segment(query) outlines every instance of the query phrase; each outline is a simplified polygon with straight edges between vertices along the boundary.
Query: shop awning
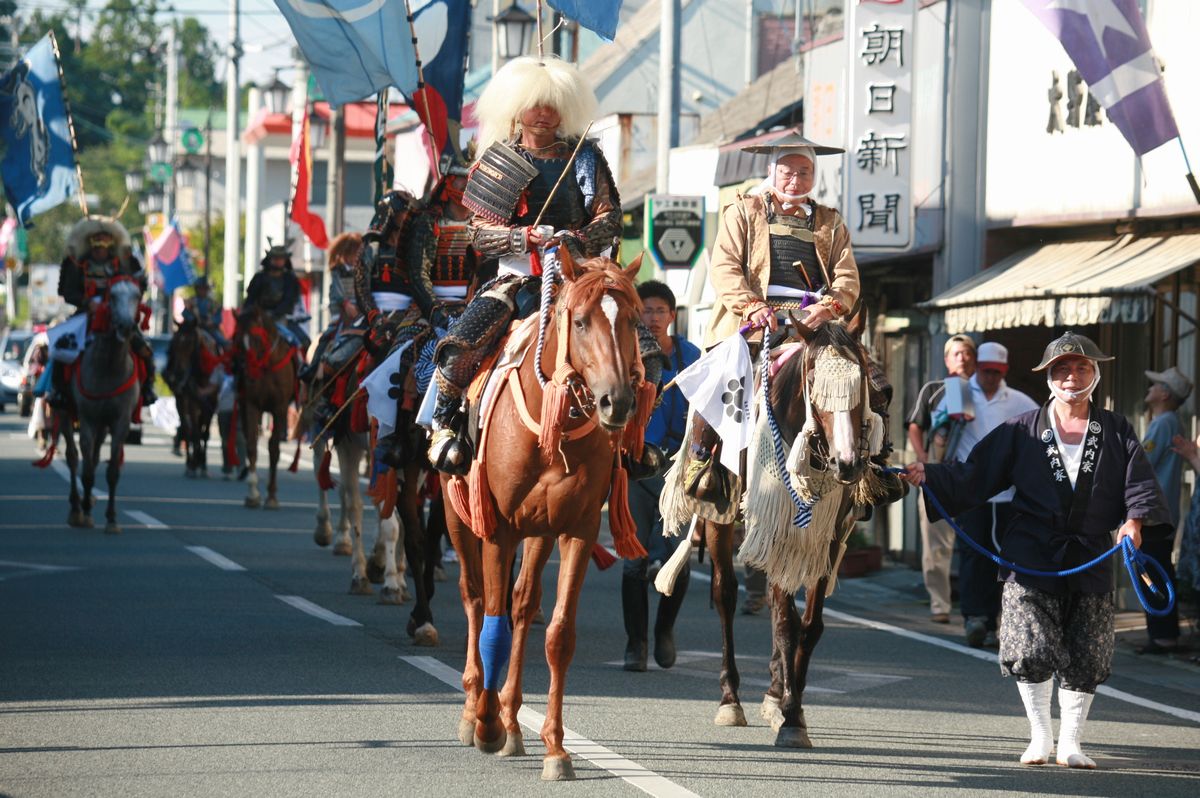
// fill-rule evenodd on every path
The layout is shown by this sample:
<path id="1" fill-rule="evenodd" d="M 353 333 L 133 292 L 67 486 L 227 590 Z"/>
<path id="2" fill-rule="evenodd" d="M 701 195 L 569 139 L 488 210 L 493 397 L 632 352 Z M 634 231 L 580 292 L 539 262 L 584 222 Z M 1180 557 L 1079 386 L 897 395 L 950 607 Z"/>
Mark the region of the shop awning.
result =
<path id="1" fill-rule="evenodd" d="M 1153 310 L 1154 283 L 1200 260 L 1200 233 L 1138 238 L 1130 235 L 1115 239 L 1046 244 L 1019 252 L 919 306 L 932 313 L 931 330 L 951 334 L 1030 326 L 1065 327 L 1105 323 L 1147 323 Z"/>

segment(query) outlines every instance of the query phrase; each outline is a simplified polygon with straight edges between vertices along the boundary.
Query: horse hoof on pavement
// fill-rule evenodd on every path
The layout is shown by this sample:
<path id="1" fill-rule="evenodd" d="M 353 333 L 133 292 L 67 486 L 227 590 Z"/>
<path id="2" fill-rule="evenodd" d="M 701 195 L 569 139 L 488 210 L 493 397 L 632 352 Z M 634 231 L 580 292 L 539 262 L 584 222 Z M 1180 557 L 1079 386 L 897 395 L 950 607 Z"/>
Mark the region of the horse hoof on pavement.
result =
<path id="1" fill-rule="evenodd" d="M 332 528 L 328 521 L 322 522 L 318 522 L 313 535 L 314 542 L 320 547 L 328 547 L 332 542 L 333 537 Z"/>
<path id="2" fill-rule="evenodd" d="M 244 502 L 244 506 L 247 508 L 255 509 L 260 506 L 260 500 L 257 498 L 253 498 L 247 497 Z"/>
<path id="3" fill-rule="evenodd" d="M 351 583 L 350 592 L 353 595 L 373 595 L 373 589 L 368 581 L 358 576 L 354 576 Z"/>
<path id="4" fill-rule="evenodd" d="M 352 547 L 349 541 L 343 538 L 335 544 L 332 550 L 332 554 L 335 556 L 350 556 L 352 552 Z"/>
<path id="5" fill-rule="evenodd" d="M 463 746 L 473 746 L 475 724 L 475 720 L 464 717 L 460 719 L 458 730 L 458 737 Z"/>
<path id="6" fill-rule="evenodd" d="M 743 727 L 748 725 L 742 706 L 739 704 L 728 704 L 720 706 L 714 720 L 715 725 L 733 727 Z"/>
<path id="7" fill-rule="evenodd" d="M 104 530 L 105 534 L 114 535 L 121 534 L 122 531 L 120 525 L 114 521 L 107 522 Z"/>
<path id="8" fill-rule="evenodd" d="M 526 752 L 523 743 L 523 735 L 519 732 L 509 732 L 505 745 L 497 752 L 497 756 L 506 757 L 526 756 Z"/>
<path id="9" fill-rule="evenodd" d="M 479 735 L 477 727 L 473 735 L 473 745 L 480 751 L 484 753 L 494 754 L 503 748 L 507 739 L 507 735 L 503 727 L 501 727 L 497 738 L 490 741 L 482 739 Z"/>
<path id="10" fill-rule="evenodd" d="M 425 647 L 437 647 L 439 644 L 439 638 L 437 630 L 429 621 L 414 630 L 413 641 L 415 645 Z"/>
<path id="11" fill-rule="evenodd" d="M 760 711 L 760 717 L 764 720 L 771 721 L 778 711 L 779 703 L 779 699 L 769 694 L 764 695 Z"/>
<path id="12" fill-rule="evenodd" d="M 774 744 L 776 747 L 809 749 L 813 748 L 813 744 L 804 727 L 779 727 Z"/>
<path id="13" fill-rule="evenodd" d="M 264 509 L 271 510 L 280 510 L 280 503 L 277 497 L 272 496 L 267 499 L 263 505 Z"/>
<path id="14" fill-rule="evenodd" d="M 68 525 L 77 528 L 85 528 L 89 526 L 87 522 L 88 518 L 82 511 L 70 511 L 68 518 Z"/>
<path id="15" fill-rule="evenodd" d="M 563 781 L 574 780 L 576 778 L 573 765 L 568 755 L 563 757 L 548 757 L 544 759 L 543 769 L 541 777 L 542 781 Z"/>
<path id="16" fill-rule="evenodd" d="M 400 605 L 405 603 L 403 595 L 399 590 L 387 587 L 383 587 L 380 592 L 379 603 L 390 605 Z"/>
<path id="17" fill-rule="evenodd" d="M 408 590 L 407 585 L 402 582 L 400 587 L 401 603 L 406 603 L 412 600 L 412 593 Z"/>

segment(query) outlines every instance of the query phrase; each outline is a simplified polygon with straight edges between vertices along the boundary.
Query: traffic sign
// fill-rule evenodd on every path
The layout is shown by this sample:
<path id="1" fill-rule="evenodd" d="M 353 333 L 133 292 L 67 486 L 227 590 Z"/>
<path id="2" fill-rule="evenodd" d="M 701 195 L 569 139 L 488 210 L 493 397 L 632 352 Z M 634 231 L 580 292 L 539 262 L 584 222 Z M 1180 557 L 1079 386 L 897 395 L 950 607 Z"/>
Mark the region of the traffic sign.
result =
<path id="1" fill-rule="evenodd" d="M 163 162 L 155 162 L 150 165 L 148 171 L 148 175 L 153 182 L 160 183 L 166 183 L 171 179 L 173 172 L 173 168 L 169 163 Z"/>
<path id="2" fill-rule="evenodd" d="M 691 268 L 704 246 L 704 226 L 705 204 L 703 196 L 653 194 L 646 196 L 645 225 L 645 245 L 660 268 Z"/>
<path id="3" fill-rule="evenodd" d="M 183 131 L 181 138 L 181 142 L 185 151 L 189 154 L 195 154 L 199 152 L 203 146 L 204 142 L 203 136 L 199 129 L 195 128 L 189 128 Z"/>

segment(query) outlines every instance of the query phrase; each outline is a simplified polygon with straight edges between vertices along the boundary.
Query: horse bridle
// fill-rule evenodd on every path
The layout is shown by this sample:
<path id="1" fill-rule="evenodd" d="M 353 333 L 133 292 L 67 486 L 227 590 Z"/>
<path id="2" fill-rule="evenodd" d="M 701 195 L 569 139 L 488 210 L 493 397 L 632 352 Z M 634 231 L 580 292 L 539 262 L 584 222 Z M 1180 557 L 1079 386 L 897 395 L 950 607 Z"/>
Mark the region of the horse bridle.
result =
<path id="1" fill-rule="evenodd" d="M 864 360 L 861 348 L 856 354 L 856 363 L 862 375 L 862 389 L 861 406 L 863 410 L 856 443 L 856 453 L 863 462 L 870 458 L 870 406 L 869 401 L 870 379 L 868 366 Z M 812 358 L 814 366 L 810 368 L 807 356 L 802 364 L 802 375 L 803 395 L 806 406 L 806 416 L 811 413 L 815 417 L 820 409 L 810 395 L 809 382 L 816 360 L 822 351 L 834 345 L 826 344 L 813 352 Z M 810 446 L 811 454 L 818 455 L 824 466 L 818 470 L 823 473 L 837 472 L 829 441 L 825 440 L 826 436 L 822 433 L 825 450 L 823 456 L 816 445 Z"/>

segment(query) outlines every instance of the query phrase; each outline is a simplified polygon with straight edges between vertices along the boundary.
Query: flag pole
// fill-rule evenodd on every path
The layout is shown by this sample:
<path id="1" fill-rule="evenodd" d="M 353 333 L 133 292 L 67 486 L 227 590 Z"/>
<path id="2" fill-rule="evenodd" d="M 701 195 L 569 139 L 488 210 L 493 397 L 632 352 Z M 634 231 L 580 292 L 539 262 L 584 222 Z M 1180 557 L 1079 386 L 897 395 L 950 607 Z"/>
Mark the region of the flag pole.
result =
<path id="1" fill-rule="evenodd" d="M 1200 203 L 1200 186 L 1193 172 L 1188 155 L 1181 136 L 1176 136 L 1177 140 L 1181 149 L 1185 164 L 1186 172 L 1186 178 L 1192 191 L 1194 197 L 1199 205 Z"/>
<path id="2" fill-rule="evenodd" d="M 426 125 L 426 135 L 429 142 L 431 155 L 431 165 L 435 186 L 441 180 L 440 167 L 440 154 L 437 149 L 431 126 L 433 122 L 428 100 L 428 94 L 425 90 L 425 85 L 422 61 L 420 57 L 414 19 L 411 9 L 410 0 L 404 0 L 408 25 L 410 30 L 418 76 L 418 83 L 417 92 L 421 97 L 425 109 Z"/>
<path id="3" fill-rule="evenodd" d="M 536 30 L 538 41 L 538 55 L 539 61 L 544 59 L 544 51 L 542 31 L 542 27 L 543 5 L 542 0 L 536 0 L 536 13 L 537 17 L 536 24 Z"/>
<path id="4" fill-rule="evenodd" d="M 84 218 L 90 217 L 86 196 L 74 125 L 65 84 L 65 79 L 62 67 L 60 50 L 54 32 L 50 29 L 49 35 L 54 55 L 67 122 L 71 145 L 74 158 L 78 184 L 78 199 Z"/>

